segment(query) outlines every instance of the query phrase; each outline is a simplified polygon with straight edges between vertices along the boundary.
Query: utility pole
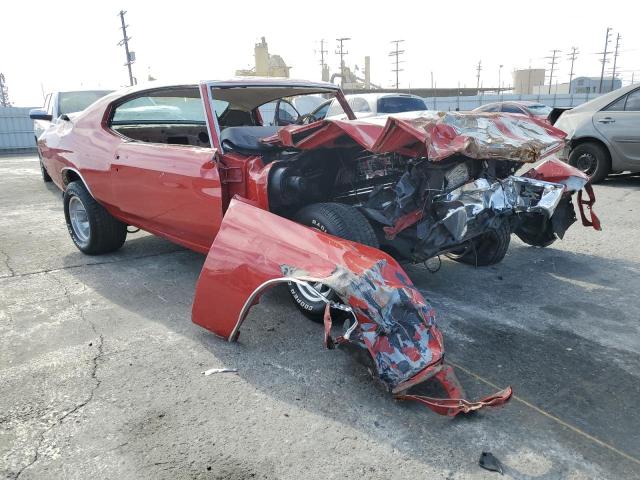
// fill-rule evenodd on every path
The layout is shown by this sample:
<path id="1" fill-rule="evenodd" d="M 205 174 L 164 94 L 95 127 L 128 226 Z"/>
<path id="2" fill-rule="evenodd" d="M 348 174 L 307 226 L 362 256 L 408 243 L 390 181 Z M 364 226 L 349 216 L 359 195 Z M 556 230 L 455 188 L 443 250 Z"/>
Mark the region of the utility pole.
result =
<path id="1" fill-rule="evenodd" d="M 325 64 L 324 55 L 329 52 L 326 51 L 324 47 L 324 39 L 321 39 L 320 53 L 321 59 L 320 66 L 321 64 L 321 75 L 322 73 L 321 79 L 325 80 L 324 79 Z"/>
<path id="2" fill-rule="evenodd" d="M 395 72 L 396 81 L 395 82 L 395 87 L 397 91 L 399 88 L 399 72 L 404 70 L 398 68 L 400 63 L 399 56 L 404 53 L 404 50 L 399 50 L 399 44 L 405 40 L 394 40 L 389 43 L 395 43 L 395 49 L 389 53 L 389 56 L 395 56 L 395 69 L 392 69 L 392 72 Z"/>
<path id="3" fill-rule="evenodd" d="M 614 54 L 613 67 L 610 92 L 614 90 L 614 86 L 616 71 L 616 66 L 618 54 L 619 44 L 621 37 L 622 36 L 618 33 L 616 41 L 616 44 Z"/>
<path id="4" fill-rule="evenodd" d="M 502 69 L 504 65 L 500 64 L 499 66 L 498 89 L 498 95 L 500 94 L 501 90 L 501 69 Z"/>
<path id="5" fill-rule="evenodd" d="M 551 94 L 553 75 L 556 63 L 556 54 L 562 51 L 556 49 L 552 50 L 552 56 L 544 58 L 551 59 L 550 65 L 551 65 L 548 94 Z"/>
<path id="6" fill-rule="evenodd" d="M 433 71 L 430 72 L 431 82 L 431 88 L 432 92 L 431 92 L 433 95 L 434 85 L 434 80 Z"/>
<path id="7" fill-rule="evenodd" d="M 127 36 L 126 29 L 128 25 L 125 24 L 124 15 L 128 12 L 121 10 L 118 15 L 120 16 L 121 22 L 121 26 L 123 38 L 118 44 L 120 46 L 124 46 L 127 60 L 124 65 L 127 66 L 128 70 L 130 85 L 132 86 L 135 84 L 131 66 L 135 61 L 135 52 L 130 52 L 128 42 L 132 38 Z"/>
<path id="8" fill-rule="evenodd" d="M 339 43 L 338 49 L 335 53 L 340 56 L 340 66 L 341 84 L 341 88 L 344 88 L 345 78 L 345 69 L 344 56 L 348 54 L 348 52 L 344 50 L 344 42 L 352 39 L 349 37 L 342 37 L 337 39 L 336 39 Z"/>
<path id="9" fill-rule="evenodd" d="M 8 92 L 8 88 L 6 85 L 6 81 L 4 76 L 1 72 L 0 75 L 0 107 L 10 107 L 11 105 L 9 99 Z"/>
<path id="10" fill-rule="evenodd" d="M 602 61 L 601 59 L 602 65 L 601 75 L 600 79 L 599 88 L 599 93 L 602 93 L 605 66 L 609 41 L 610 33 L 612 29 L 611 27 L 607 27 L 606 34 L 604 51 L 599 53 L 603 55 Z"/>
<path id="11" fill-rule="evenodd" d="M 478 63 L 476 68 L 477 72 L 477 89 L 479 92 L 480 86 L 480 73 L 482 69 L 481 66 L 481 59 Z"/>
<path id="12" fill-rule="evenodd" d="M 576 47 L 571 47 L 572 51 L 568 56 L 571 60 L 570 74 L 569 79 L 569 90 L 571 94 L 571 88 L 572 88 L 571 84 L 573 77 L 574 67 L 574 63 L 578 53 L 578 48 Z"/>

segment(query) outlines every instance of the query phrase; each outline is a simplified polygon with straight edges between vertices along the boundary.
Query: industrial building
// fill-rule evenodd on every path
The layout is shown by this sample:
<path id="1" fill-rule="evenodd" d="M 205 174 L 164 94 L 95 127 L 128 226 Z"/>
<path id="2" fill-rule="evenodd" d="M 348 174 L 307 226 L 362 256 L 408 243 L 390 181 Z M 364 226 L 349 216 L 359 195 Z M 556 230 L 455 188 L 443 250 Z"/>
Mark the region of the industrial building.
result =
<path id="1" fill-rule="evenodd" d="M 247 70 L 236 70 L 236 76 L 251 76 L 274 77 L 289 77 L 290 67 L 285 62 L 281 56 L 269 53 L 268 46 L 264 36 L 261 38 L 261 42 L 255 44 L 254 49 L 255 64 L 254 68 Z"/>

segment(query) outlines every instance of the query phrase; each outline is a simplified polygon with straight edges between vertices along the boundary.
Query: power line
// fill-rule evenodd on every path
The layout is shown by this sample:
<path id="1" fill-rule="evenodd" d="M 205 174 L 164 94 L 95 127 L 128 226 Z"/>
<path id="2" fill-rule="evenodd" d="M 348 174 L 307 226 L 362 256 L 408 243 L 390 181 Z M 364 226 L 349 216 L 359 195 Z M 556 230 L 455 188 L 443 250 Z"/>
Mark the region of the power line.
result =
<path id="1" fill-rule="evenodd" d="M 552 50 L 552 56 L 544 57 L 551 60 L 550 64 L 551 66 L 549 81 L 549 86 L 548 93 L 551 94 L 553 75 L 557 62 L 556 61 L 556 55 L 562 51 L 556 49 Z"/>
<path id="2" fill-rule="evenodd" d="M 599 86 L 599 93 L 602 93 L 603 82 L 604 76 L 604 72 L 605 68 L 606 58 L 608 51 L 607 52 L 609 41 L 610 33 L 612 29 L 611 27 L 607 27 L 605 41 L 605 45 L 604 50 L 605 51 L 597 53 L 603 55 L 603 57 L 601 61 L 602 63 L 602 67 Z"/>
<path id="3" fill-rule="evenodd" d="M 336 39 L 339 43 L 338 51 L 334 52 L 340 56 L 340 64 L 341 84 L 341 88 L 344 88 L 345 78 L 345 69 L 344 56 L 348 54 L 348 52 L 344 50 L 344 42 L 352 39 L 349 37 L 344 37 Z"/>
<path id="4" fill-rule="evenodd" d="M 124 65 L 127 66 L 128 70 L 130 85 L 135 85 L 133 74 L 131 65 L 135 62 L 135 52 L 130 52 L 128 42 L 132 38 L 127 36 L 126 28 L 129 26 L 125 24 L 124 15 L 128 12 L 121 10 L 118 15 L 120 16 L 121 22 L 121 27 L 123 35 L 123 39 L 117 44 L 120 46 L 124 46 L 127 60 Z"/>
<path id="5" fill-rule="evenodd" d="M 571 63 L 569 79 L 569 88 L 571 92 L 571 84 L 573 77 L 574 67 L 574 63 L 577 56 L 579 52 L 577 47 L 572 47 L 572 51 L 570 54 L 566 55 L 571 58 Z"/>
<path id="6" fill-rule="evenodd" d="M 612 75 L 610 92 L 614 90 L 614 86 L 616 71 L 617 58 L 619 54 L 618 52 L 620 39 L 621 39 L 621 36 L 618 32 L 616 40 L 616 44 L 614 54 L 614 59 Z"/>
<path id="7" fill-rule="evenodd" d="M 396 81 L 395 82 L 395 87 L 397 91 L 399 88 L 399 72 L 404 70 L 399 68 L 399 63 L 401 63 L 398 57 L 406 51 L 402 50 L 399 50 L 399 44 L 405 40 L 394 40 L 389 43 L 395 43 L 395 50 L 390 52 L 388 56 L 395 56 L 395 69 L 392 69 L 392 72 L 395 72 Z"/>

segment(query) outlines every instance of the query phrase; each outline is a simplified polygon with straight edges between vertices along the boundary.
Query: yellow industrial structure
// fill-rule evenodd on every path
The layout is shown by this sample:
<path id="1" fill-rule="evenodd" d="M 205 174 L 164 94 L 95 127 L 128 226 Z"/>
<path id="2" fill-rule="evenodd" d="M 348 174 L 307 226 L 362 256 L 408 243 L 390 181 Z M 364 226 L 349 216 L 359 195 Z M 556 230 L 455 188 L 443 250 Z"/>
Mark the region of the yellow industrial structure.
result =
<path id="1" fill-rule="evenodd" d="M 255 64 L 254 68 L 247 70 L 236 70 L 236 75 L 241 76 L 281 77 L 289 78 L 289 71 L 291 67 L 287 66 L 285 62 L 281 56 L 269 54 L 268 47 L 265 37 L 261 37 L 261 42 L 256 44 L 254 48 Z"/>

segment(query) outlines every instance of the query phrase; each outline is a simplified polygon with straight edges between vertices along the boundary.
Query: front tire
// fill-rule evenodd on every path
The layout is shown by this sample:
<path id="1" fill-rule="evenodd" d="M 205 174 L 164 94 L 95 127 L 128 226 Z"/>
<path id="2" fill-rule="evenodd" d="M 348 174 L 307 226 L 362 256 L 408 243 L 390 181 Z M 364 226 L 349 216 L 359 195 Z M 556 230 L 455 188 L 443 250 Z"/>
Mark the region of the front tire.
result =
<path id="1" fill-rule="evenodd" d="M 479 266 L 487 266 L 499 263 L 505 256 L 509 247 L 511 235 L 511 230 L 508 222 L 504 221 L 497 228 L 493 228 L 483 234 L 471 239 L 467 244 L 458 250 L 447 253 L 446 256 L 458 262 L 470 265 Z"/>
<path id="2" fill-rule="evenodd" d="M 294 220 L 298 223 L 311 227 L 341 238 L 377 248 L 378 240 L 372 227 L 364 215 L 354 207 L 348 205 L 336 203 L 319 203 L 309 205 L 303 208 L 295 215 Z M 295 283 L 289 282 L 288 287 L 295 304 L 307 317 L 316 322 L 322 323 L 326 302 L 319 297 L 318 292 L 331 301 L 337 301 L 338 297 L 331 289 L 320 284 L 313 285 L 314 288 L 303 287 Z"/>
<path id="3" fill-rule="evenodd" d="M 601 145 L 594 142 L 585 142 L 572 149 L 569 155 L 569 164 L 584 172 L 589 178 L 592 184 L 598 183 L 604 179 L 611 171 L 611 161 L 609 153 L 606 148 Z"/>
<path id="4" fill-rule="evenodd" d="M 97 255 L 112 252 L 120 248 L 124 243 L 127 234 L 126 225 L 113 217 L 90 194 L 82 182 L 74 181 L 69 184 L 65 190 L 63 200 L 66 223 L 70 235 L 76 247 L 84 253 L 90 255 Z"/>

